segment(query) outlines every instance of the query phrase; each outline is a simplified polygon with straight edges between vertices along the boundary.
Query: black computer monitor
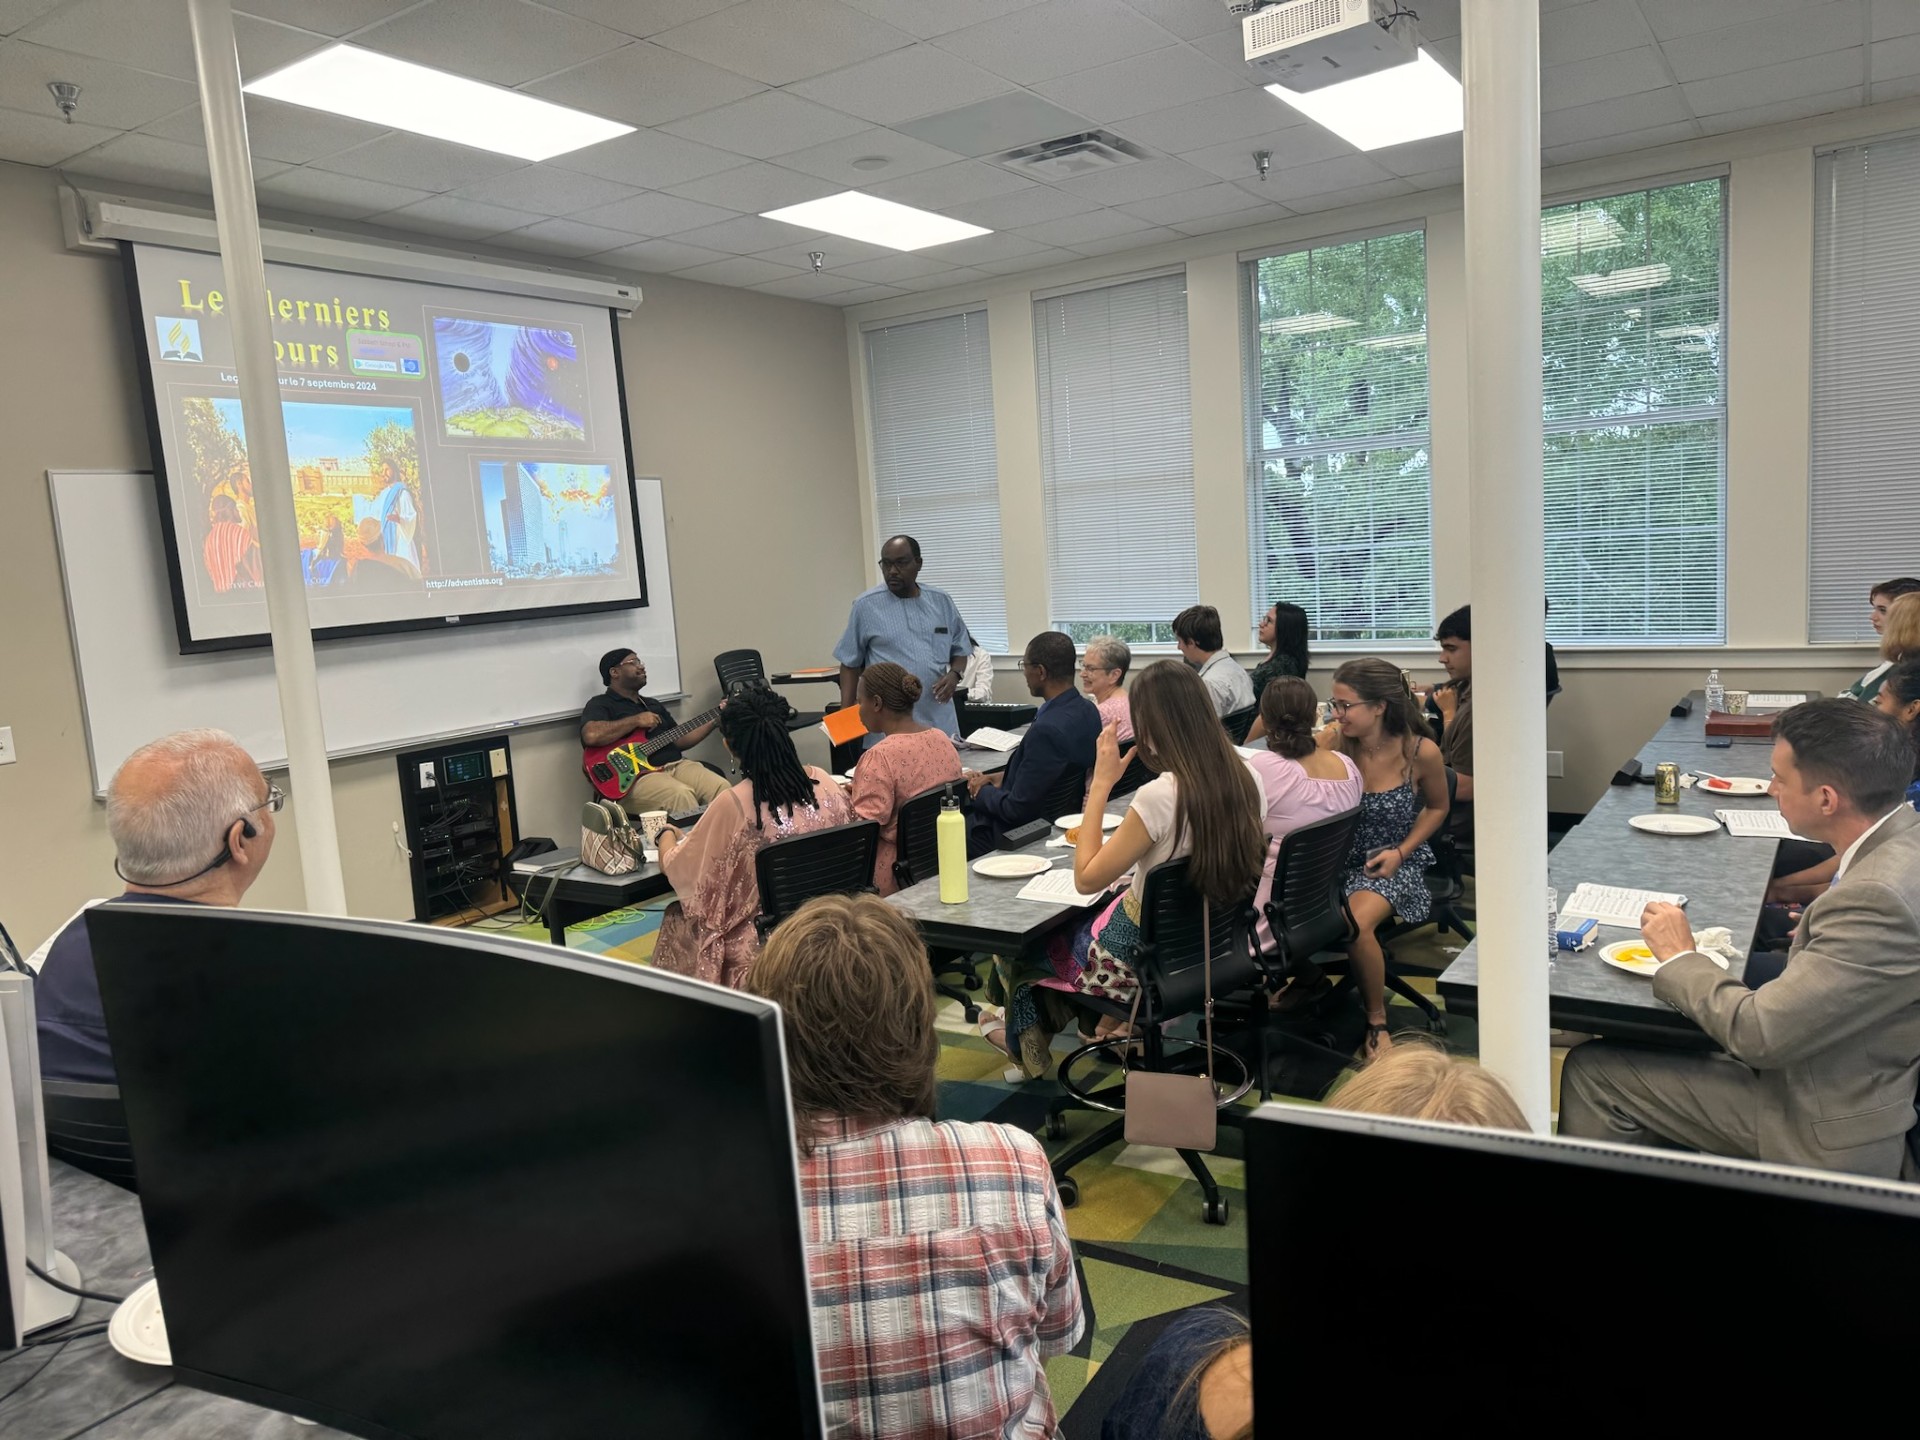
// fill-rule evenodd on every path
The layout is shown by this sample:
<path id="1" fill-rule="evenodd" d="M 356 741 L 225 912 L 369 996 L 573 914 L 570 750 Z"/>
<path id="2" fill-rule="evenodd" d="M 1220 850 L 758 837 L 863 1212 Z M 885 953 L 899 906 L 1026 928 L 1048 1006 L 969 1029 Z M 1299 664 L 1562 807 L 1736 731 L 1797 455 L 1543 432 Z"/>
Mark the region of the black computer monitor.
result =
<path id="1" fill-rule="evenodd" d="M 776 1006 L 736 992 L 557 947 L 415 925 L 190 907 L 98 906 L 87 918 L 177 1378 L 369 1437 L 817 1436 L 822 1430 L 793 1140 Z"/>
<path id="2" fill-rule="evenodd" d="M 1271 1104 L 1246 1126 L 1250 1298 L 1257 1416 L 1273 1417 L 1272 1435 L 1308 1394 L 1348 1381 L 1375 1388 L 1388 1379 L 1392 1355 L 1414 1358 L 1436 1388 L 1478 1404 L 1499 1401 L 1510 1386 L 1563 1386 L 1576 1429 L 1582 1402 L 1617 1384 L 1646 1395 L 1694 1376 L 1696 1399 L 1729 1409 L 1790 1398 L 1817 1399 L 1894 1356 L 1905 1373 L 1915 1349 L 1914 1297 L 1920 1294 L 1920 1186 L 1693 1155 Z M 1810 1360 L 1832 1347 L 1846 1355 L 1841 1370 Z"/>

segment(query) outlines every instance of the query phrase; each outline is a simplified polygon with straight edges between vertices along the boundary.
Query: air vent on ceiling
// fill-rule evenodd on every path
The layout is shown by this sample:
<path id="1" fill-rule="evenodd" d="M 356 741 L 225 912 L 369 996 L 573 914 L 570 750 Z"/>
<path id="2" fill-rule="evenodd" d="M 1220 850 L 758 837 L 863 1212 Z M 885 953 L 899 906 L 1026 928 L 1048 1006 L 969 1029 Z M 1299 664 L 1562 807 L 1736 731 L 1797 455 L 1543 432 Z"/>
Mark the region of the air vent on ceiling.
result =
<path id="1" fill-rule="evenodd" d="M 1037 180 L 1056 181 L 1130 164 L 1147 157 L 1143 149 L 1109 132 L 1093 130 L 1020 147 L 988 158 L 994 163 Z"/>

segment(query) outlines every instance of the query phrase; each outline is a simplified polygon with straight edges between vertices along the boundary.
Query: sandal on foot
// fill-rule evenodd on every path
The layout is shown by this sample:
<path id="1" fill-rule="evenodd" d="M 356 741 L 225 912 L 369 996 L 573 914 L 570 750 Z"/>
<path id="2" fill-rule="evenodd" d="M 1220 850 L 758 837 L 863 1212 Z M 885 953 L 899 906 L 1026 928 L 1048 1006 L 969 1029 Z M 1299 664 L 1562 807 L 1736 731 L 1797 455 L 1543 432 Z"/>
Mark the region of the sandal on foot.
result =
<path id="1" fill-rule="evenodd" d="M 1370 1062 L 1377 1058 L 1383 1050 L 1392 1048 L 1389 1027 L 1384 1023 L 1373 1023 L 1369 1022 L 1366 1027 L 1366 1034 L 1362 1047 L 1362 1057 L 1364 1061 Z"/>

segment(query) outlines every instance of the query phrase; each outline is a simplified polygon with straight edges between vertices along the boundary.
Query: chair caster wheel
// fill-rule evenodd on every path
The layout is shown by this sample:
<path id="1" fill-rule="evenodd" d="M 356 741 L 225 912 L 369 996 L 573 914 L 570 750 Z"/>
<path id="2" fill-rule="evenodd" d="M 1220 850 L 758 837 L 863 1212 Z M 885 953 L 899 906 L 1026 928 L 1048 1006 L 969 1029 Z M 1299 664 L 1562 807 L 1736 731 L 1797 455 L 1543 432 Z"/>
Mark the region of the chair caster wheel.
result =
<path id="1" fill-rule="evenodd" d="M 1447 1033 L 1447 1024 L 1444 1017 L 1436 1016 L 1429 1026 L 1430 1033 L 1437 1037 L 1445 1037 Z"/>
<path id="2" fill-rule="evenodd" d="M 1042 1133 L 1044 1138 L 1057 1141 L 1066 1137 L 1067 1127 L 1063 1113 L 1053 1112 L 1048 1115 L 1043 1126 Z"/>
<path id="3" fill-rule="evenodd" d="M 1058 1179 L 1057 1186 L 1063 1208 L 1073 1208 L 1077 1205 L 1079 1198 L 1078 1183 L 1070 1176 L 1063 1176 Z"/>
<path id="4" fill-rule="evenodd" d="M 963 1011 L 966 1022 L 969 1026 L 979 1026 L 982 1012 L 978 1006 L 971 1004 L 963 1004 Z"/>
<path id="5" fill-rule="evenodd" d="M 1217 1201 L 1203 1202 L 1203 1221 L 1209 1225 L 1224 1226 L 1228 1220 L 1228 1201 L 1223 1197 Z"/>
<path id="6" fill-rule="evenodd" d="M 982 979 L 976 972 L 968 971 L 962 981 L 963 987 L 968 990 L 978 990 L 982 988 Z"/>

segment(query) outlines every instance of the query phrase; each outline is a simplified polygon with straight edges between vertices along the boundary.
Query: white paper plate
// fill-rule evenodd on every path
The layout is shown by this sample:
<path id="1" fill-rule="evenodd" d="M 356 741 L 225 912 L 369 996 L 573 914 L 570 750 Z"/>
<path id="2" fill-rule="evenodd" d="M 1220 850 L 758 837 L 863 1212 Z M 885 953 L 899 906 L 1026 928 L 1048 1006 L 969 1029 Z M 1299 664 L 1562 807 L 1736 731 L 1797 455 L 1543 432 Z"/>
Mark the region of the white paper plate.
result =
<path id="1" fill-rule="evenodd" d="M 1084 817 L 1083 813 L 1077 812 L 1072 814 L 1060 817 L 1053 821 L 1054 825 L 1063 830 L 1076 828 L 1082 824 Z M 1123 816 L 1111 814 L 1102 814 L 1102 831 L 1109 831 L 1115 829 L 1121 824 Z"/>
<path id="2" fill-rule="evenodd" d="M 1630 816 L 1629 823 L 1633 828 L 1650 833 L 1672 836 L 1691 836 L 1707 834 L 1720 829 L 1719 822 L 1711 817 L 1673 813 L 1665 814 L 1652 813 Z"/>
<path id="3" fill-rule="evenodd" d="M 1637 938 L 1615 942 L 1601 948 L 1599 955 L 1604 962 L 1618 969 L 1646 978 L 1651 978 L 1665 963 L 1655 959 L 1643 940 Z M 1708 956 L 1723 970 L 1729 969 L 1727 960 L 1717 954 Z"/>
<path id="4" fill-rule="evenodd" d="M 1769 781 L 1745 777 L 1721 777 L 1716 780 L 1700 779 L 1695 787 L 1704 793 L 1740 797 L 1754 797 L 1767 795 L 1769 788 Z"/>
<path id="5" fill-rule="evenodd" d="M 1041 873 L 1051 868 L 1051 862 L 1046 857 L 1013 853 L 1002 853 L 984 856 L 973 862 L 972 868 L 975 873 L 994 878 L 1027 878 Z"/>
<path id="6" fill-rule="evenodd" d="M 157 1280 L 149 1280 L 133 1292 L 115 1311 L 109 1323 L 108 1341 L 118 1353 L 138 1363 L 157 1366 L 170 1366 L 171 1358 L 157 1287 Z"/>

